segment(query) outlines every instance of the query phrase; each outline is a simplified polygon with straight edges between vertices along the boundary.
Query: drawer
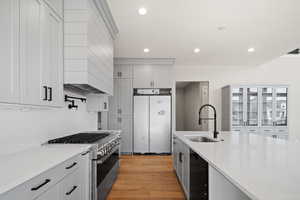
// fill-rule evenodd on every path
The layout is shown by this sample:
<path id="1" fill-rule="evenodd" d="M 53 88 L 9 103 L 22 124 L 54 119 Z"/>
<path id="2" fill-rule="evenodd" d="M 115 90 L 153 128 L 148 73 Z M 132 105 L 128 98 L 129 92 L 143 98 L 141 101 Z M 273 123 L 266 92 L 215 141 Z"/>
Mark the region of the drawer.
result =
<path id="1" fill-rule="evenodd" d="M 81 160 L 79 156 L 76 156 L 66 161 L 62 164 L 61 163 L 60 167 L 63 172 L 63 176 L 65 176 L 73 172 L 77 169 L 78 169 L 79 165 L 81 165 Z"/>
<path id="2" fill-rule="evenodd" d="M 63 4 L 64 4 L 63 0 L 45 0 L 45 1 L 48 5 L 50 7 L 62 18 L 63 18 Z"/>
<path id="3" fill-rule="evenodd" d="M 18 186 L 12 190 L 3 195 L 3 199 L 0 200 L 11 200 L 20 199 L 21 196 L 23 200 L 30 200 L 34 199 L 43 193 L 48 190 L 54 185 L 56 184 L 66 176 L 69 174 L 73 173 L 81 164 L 80 154 L 76 156 L 41 174 L 22 184 Z"/>
<path id="4" fill-rule="evenodd" d="M 78 169 L 72 173 L 68 175 L 64 178 L 60 184 L 61 185 L 60 192 L 61 200 L 82 200 L 81 196 L 82 194 L 82 186 L 79 174 L 80 173 Z"/>
<path id="5" fill-rule="evenodd" d="M 11 200 L 20 199 L 21 196 L 23 200 L 30 200 L 34 199 L 49 189 L 60 181 L 63 177 L 63 171 L 61 170 L 61 166 L 58 166 L 40 175 L 35 177 L 5 194 L 3 200 Z"/>

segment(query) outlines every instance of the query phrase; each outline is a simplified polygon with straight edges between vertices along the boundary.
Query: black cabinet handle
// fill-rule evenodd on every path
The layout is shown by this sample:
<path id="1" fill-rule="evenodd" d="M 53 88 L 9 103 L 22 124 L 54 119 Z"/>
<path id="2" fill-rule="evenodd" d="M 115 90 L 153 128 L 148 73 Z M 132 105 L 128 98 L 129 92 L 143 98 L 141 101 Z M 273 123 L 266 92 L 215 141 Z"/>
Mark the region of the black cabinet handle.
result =
<path id="1" fill-rule="evenodd" d="M 31 191 L 37 191 L 38 190 L 47 184 L 51 181 L 50 179 L 46 179 L 43 183 L 36 187 L 31 188 Z"/>
<path id="2" fill-rule="evenodd" d="M 87 152 L 80 154 L 83 156 L 87 155 L 90 151 L 87 151 Z"/>
<path id="3" fill-rule="evenodd" d="M 43 86 L 44 90 L 44 96 L 43 100 L 46 101 L 48 100 L 48 87 L 47 86 Z"/>
<path id="4" fill-rule="evenodd" d="M 66 192 L 66 195 L 70 195 L 76 190 L 77 186 L 73 186 L 73 188 L 68 192 Z"/>
<path id="5" fill-rule="evenodd" d="M 65 168 L 66 169 L 70 169 L 77 165 L 77 162 L 74 162 L 73 164 Z"/>
<path id="6" fill-rule="evenodd" d="M 181 164 L 182 162 L 182 152 L 180 152 L 179 155 L 179 160 Z"/>
<path id="7" fill-rule="evenodd" d="M 52 101 L 53 97 L 52 99 L 52 95 L 53 91 L 52 93 L 52 87 L 48 87 L 49 91 L 49 97 L 48 101 Z"/>

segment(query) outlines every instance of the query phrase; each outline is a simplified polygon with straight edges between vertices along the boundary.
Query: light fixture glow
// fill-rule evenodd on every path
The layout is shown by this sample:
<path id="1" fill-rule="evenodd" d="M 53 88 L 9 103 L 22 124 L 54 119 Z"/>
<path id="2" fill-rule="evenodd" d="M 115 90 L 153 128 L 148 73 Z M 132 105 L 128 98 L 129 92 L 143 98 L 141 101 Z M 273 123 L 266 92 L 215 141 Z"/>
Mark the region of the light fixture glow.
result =
<path id="1" fill-rule="evenodd" d="M 248 49 L 248 52 L 253 53 L 251 52 L 255 52 L 255 48 L 252 47 Z"/>
<path id="2" fill-rule="evenodd" d="M 150 49 L 146 48 L 144 50 L 145 54 L 146 53 L 150 52 Z"/>
<path id="3" fill-rule="evenodd" d="M 138 9 L 138 13 L 141 15 L 146 15 L 147 13 L 147 9 L 143 7 L 142 7 Z"/>
<path id="4" fill-rule="evenodd" d="M 194 51 L 194 53 L 199 53 L 200 51 L 200 49 L 199 48 L 195 48 Z"/>

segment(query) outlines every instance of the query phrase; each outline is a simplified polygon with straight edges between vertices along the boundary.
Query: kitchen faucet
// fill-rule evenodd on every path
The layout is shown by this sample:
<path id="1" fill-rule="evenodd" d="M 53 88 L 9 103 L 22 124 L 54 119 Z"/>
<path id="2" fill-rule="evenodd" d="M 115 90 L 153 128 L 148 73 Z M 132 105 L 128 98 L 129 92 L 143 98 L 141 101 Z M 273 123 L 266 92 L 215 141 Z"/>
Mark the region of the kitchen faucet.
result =
<path id="1" fill-rule="evenodd" d="M 216 140 L 219 133 L 218 131 L 217 133 L 217 116 L 215 107 L 209 104 L 204 104 L 206 105 L 201 106 L 199 110 L 199 125 L 202 125 L 202 120 L 214 120 L 214 130 L 213 135 L 214 133 L 214 137 Z M 203 109 L 204 108 L 206 107 L 211 107 L 213 109 L 214 113 L 214 117 L 212 118 L 201 118 L 201 113 Z"/>

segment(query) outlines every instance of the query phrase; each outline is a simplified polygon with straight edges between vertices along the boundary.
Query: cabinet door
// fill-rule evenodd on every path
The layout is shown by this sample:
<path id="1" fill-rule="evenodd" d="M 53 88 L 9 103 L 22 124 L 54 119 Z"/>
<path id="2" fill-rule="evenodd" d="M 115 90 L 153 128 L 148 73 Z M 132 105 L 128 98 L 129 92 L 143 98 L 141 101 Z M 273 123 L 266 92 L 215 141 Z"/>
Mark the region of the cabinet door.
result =
<path id="1" fill-rule="evenodd" d="M 173 145 L 172 149 L 173 147 L 172 156 L 173 166 L 177 174 L 177 151 L 178 153 L 177 147 L 178 149 L 177 144 L 177 140 L 174 136 L 173 141 Z"/>
<path id="2" fill-rule="evenodd" d="M 182 176 L 182 184 L 185 191 L 185 193 L 188 197 L 189 193 L 189 181 L 190 179 L 189 180 L 190 173 L 189 175 L 190 169 L 189 170 L 190 163 L 189 165 L 190 161 L 190 152 L 188 147 L 184 144 L 182 145 L 183 153 L 183 164 L 182 171 L 183 169 Z"/>
<path id="3" fill-rule="evenodd" d="M 133 95 L 132 80 L 130 79 L 119 79 L 119 85 L 118 83 L 119 89 L 119 111 L 118 109 L 119 114 L 126 115 L 132 115 L 132 111 Z"/>
<path id="4" fill-rule="evenodd" d="M 115 115 L 120 114 L 119 105 L 120 92 L 118 91 L 120 90 L 119 79 L 114 79 L 114 89 L 113 96 L 110 96 L 109 99 L 109 115 Z"/>
<path id="5" fill-rule="evenodd" d="M 132 153 L 133 150 L 131 149 L 133 148 L 132 141 L 133 141 L 132 134 L 132 116 L 122 116 L 121 119 L 121 132 L 122 130 L 121 137 L 121 152 L 124 153 Z"/>
<path id="6" fill-rule="evenodd" d="M 42 79 L 43 69 L 43 61 L 42 57 L 43 51 L 43 40 L 46 38 L 43 38 L 45 19 L 44 4 L 39 0 L 21 0 L 20 3 L 20 57 L 21 81 L 22 103 L 29 104 L 38 105 L 42 105 L 48 102 L 45 95 L 46 90 L 44 88 L 48 84 Z"/>
<path id="7" fill-rule="evenodd" d="M 183 172 L 183 156 L 182 145 L 181 141 L 177 140 L 178 142 L 178 152 L 177 156 L 178 154 L 177 171 L 177 175 L 181 184 L 182 184 L 183 178 L 182 180 Z"/>
<path id="8" fill-rule="evenodd" d="M 273 120 L 274 110 L 273 112 L 274 107 L 273 88 L 271 87 L 265 87 L 263 88 L 262 89 L 262 93 L 261 118 L 261 125 L 264 127 L 273 126 Z"/>
<path id="9" fill-rule="evenodd" d="M 153 88 L 172 88 L 172 80 L 171 67 L 169 66 L 153 66 L 152 73 L 152 78 L 154 82 Z"/>
<path id="10" fill-rule="evenodd" d="M 108 128 L 112 130 L 119 130 L 121 128 L 120 125 L 120 116 L 112 114 L 113 113 L 109 113 L 108 118 Z"/>
<path id="11" fill-rule="evenodd" d="M 63 106 L 63 22 L 51 9 L 47 7 L 46 12 L 45 34 L 46 36 L 44 50 L 45 54 L 42 59 L 47 62 L 43 64 L 45 67 L 42 74 L 44 74 L 43 79 L 47 80 L 48 92 L 48 97 L 49 105 L 56 106 Z"/>
<path id="12" fill-rule="evenodd" d="M 259 105 L 258 96 L 258 88 L 247 88 L 246 112 L 247 117 L 246 118 L 246 125 L 250 127 L 258 127 L 258 109 Z"/>
<path id="13" fill-rule="evenodd" d="M 0 52 L 0 59 L 2 64 L 0 68 L 0 82 L 1 80 L 0 89 L 0 102 L 13 103 L 19 102 L 19 49 L 19 0 L 2 0 L 0 4 L 0 24 L 1 28 L 0 35 L 0 45 L 1 43 Z"/>
<path id="14" fill-rule="evenodd" d="M 91 184 L 90 186 L 91 180 L 91 172 L 90 174 L 91 166 L 90 154 L 89 152 L 85 152 L 80 155 L 81 162 L 80 160 L 80 165 L 78 170 L 78 174 L 80 178 L 81 190 L 81 200 L 90 200 L 91 198 Z"/>
<path id="15" fill-rule="evenodd" d="M 60 189 L 59 184 L 57 184 L 51 188 L 42 194 L 42 195 L 35 199 L 36 200 L 60 200 Z"/>
<path id="16" fill-rule="evenodd" d="M 245 102 L 244 95 L 244 88 L 232 88 L 232 126 L 235 127 L 240 127 L 244 126 L 244 122 L 245 118 L 244 115 L 244 100 Z"/>
<path id="17" fill-rule="evenodd" d="M 274 125 L 280 127 L 288 126 L 287 125 L 287 120 L 288 96 L 288 88 L 284 88 L 275 88 L 275 97 L 274 104 L 275 102 L 274 109 Z"/>
<path id="18" fill-rule="evenodd" d="M 136 88 L 153 88 L 154 84 L 153 86 L 152 68 L 152 67 L 153 66 L 134 66 L 133 71 L 133 87 Z"/>
<path id="19" fill-rule="evenodd" d="M 82 200 L 82 183 L 81 178 L 83 178 L 79 175 L 81 175 L 77 169 L 76 171 L 64 178 L 60 184 L 60 196 L 61 194 L 60 200 Z"/>
<path id="20" fill-rule="evenodd" d="M 120 78 L 131 79 L 132 77 L 132 66 L 130 65 L 116 65 L 114 68 L 114 77 L 116 78 Z"/>

